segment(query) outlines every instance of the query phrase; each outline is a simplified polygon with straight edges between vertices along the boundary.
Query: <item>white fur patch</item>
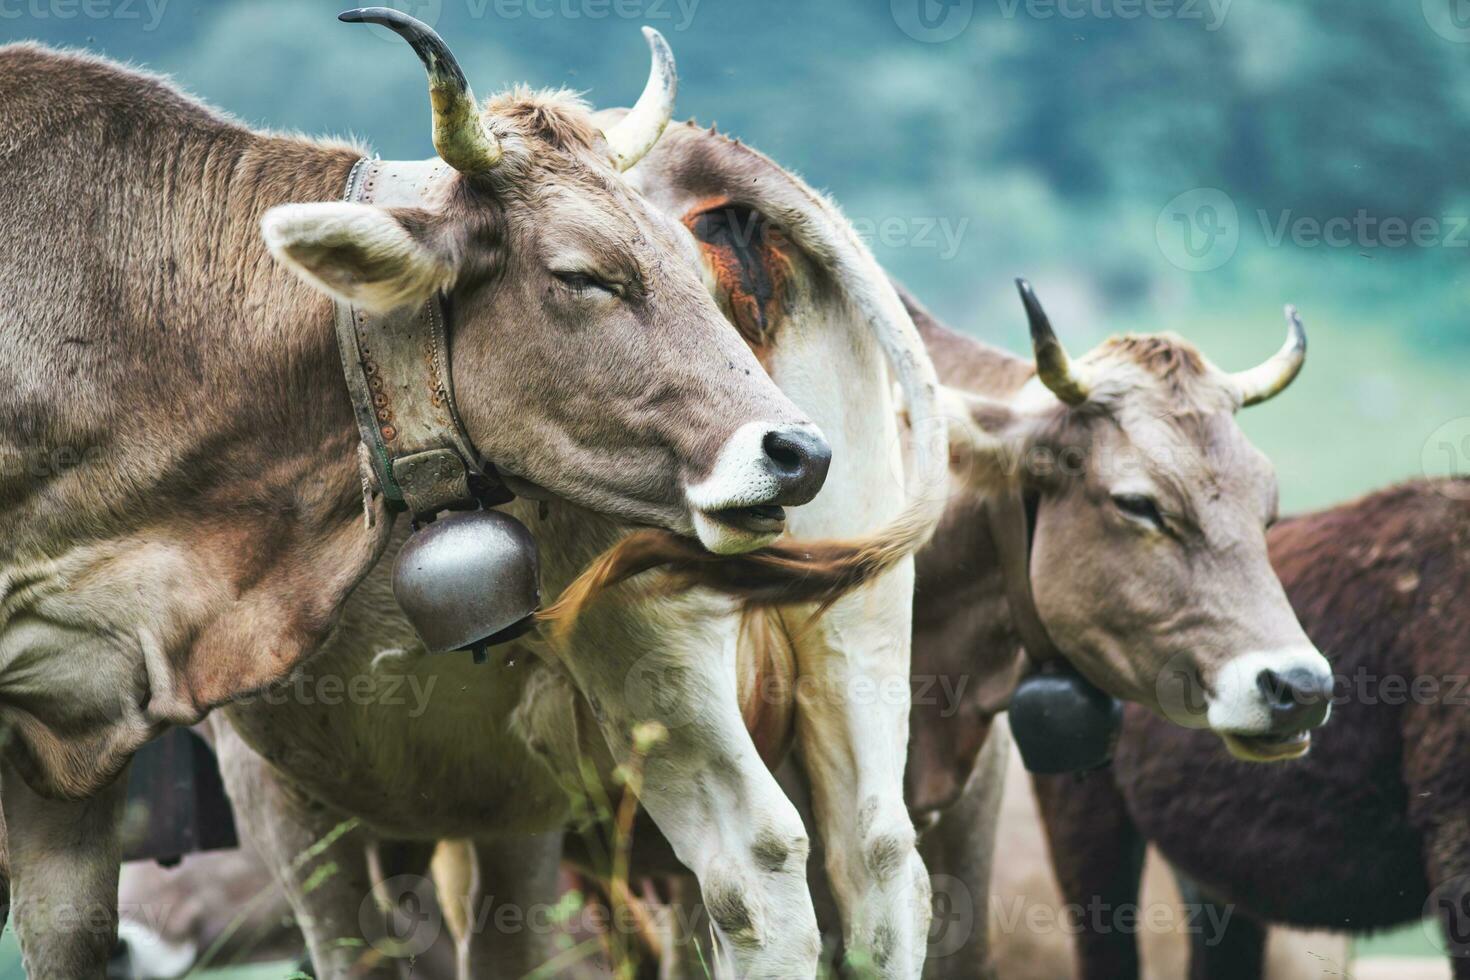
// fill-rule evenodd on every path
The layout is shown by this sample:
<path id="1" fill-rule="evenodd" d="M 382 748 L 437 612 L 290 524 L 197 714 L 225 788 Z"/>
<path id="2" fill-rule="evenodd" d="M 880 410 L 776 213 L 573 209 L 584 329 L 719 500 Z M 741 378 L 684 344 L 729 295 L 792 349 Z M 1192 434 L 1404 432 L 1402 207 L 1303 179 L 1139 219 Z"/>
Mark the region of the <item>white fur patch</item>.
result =
<path id="1" fill-rule="evenodd" d="M 774 431 L 804 430 L 824 439 L 820 430 L 812 424 L 777 426 L 764 422 L 750 422 L 737 429 L 722 448 L 708 477 L 699 483 L 688 486 L 685 491 L 696 535 L 707 550 L 719 554 L 742 553 L 767 544 L 779 537 L 781 530 L 763 534 L 733 527 L 709 515 L 719 510 L 768 504 L 778 498 L 782 491 L 782 485 L 772 467 L 764 446 L 765 438 Z"/>
<path id="2" fill-rule="evenodd" d="M 118 926 L 119 939 L 126 943 L 132 975 L 140 977 L 181 977 L 196 963 L 199 950 L 193 942 L 174 943 L 145 925 L 124 917 L 120 919 Z"/>
<path id="3" fill-rule="evenodd" d="M 695 510 L 710 511 L 763 504 L 774 498 L 779 491 L 777 480 L 768 463 L 763 441 L 774 427 L 765 422 L 749 422 L 737 429 L 721 449 L 714 466 L 705 480 L 686 487 L 686 500 Z"/>
<path id="4" fill-rule="evenodd" d="M 1214 695 L 1209 701 L 1206 718 L 1212 730 L 1248 735 L 1269 733 L 1272 725 L 1272 712 L 1257 684 L 1260 673 L 1268 669 L 1280 674 L 1302 669 L 1324 679 L 1324 688 L 1331 685 L 1331 668 L 1322 654 L 1312 647 L 1299 647 L 1275 652 L 1251 652 L 1235 657 L 1222 667 L 1214 679 Z"/>

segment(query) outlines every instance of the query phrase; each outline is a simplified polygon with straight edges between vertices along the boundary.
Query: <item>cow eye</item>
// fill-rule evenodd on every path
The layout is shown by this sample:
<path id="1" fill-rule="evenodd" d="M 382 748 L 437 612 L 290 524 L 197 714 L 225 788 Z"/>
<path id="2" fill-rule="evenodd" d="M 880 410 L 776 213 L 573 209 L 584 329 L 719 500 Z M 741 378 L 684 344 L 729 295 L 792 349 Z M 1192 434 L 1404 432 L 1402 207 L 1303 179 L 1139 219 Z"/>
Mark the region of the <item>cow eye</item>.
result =
<path id="1" fill-rule="evenodd" d="M 585 272 L 573 271 L 553 271 L 553 276 L 564 285 L 577 294 L 583 294 L 593 290 L 611 295 L 618 295 L 619 291 L 616 286 Z"/>
<path id="2" fill-rule="evenodd" d="M 1150 497 L 1139 494 L 1117 494 L 1112 497 L 1115 506 L 1124 514 L 1130 518 L 1152 524 L 1160 531 L 1166 531 L 1167 527 L 1155 501 Z"/>

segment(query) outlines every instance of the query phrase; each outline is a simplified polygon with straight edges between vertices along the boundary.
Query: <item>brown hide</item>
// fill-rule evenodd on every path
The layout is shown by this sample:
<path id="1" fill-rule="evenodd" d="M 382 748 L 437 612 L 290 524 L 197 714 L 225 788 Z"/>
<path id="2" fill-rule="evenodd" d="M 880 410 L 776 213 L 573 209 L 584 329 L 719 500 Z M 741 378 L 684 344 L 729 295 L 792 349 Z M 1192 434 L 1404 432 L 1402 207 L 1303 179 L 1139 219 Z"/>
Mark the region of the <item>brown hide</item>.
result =
<path id="1" fill-rule="evenodd" d="M 1277 923 L 1358 931 L 1383 928 L 1449 909 L 1463 937 L 1463 903 L 1470 890 L 1470 782 L 1463 763 L 1470 753 L 1470 616 L 1463 602 L 1470 586 L 1470 482 L 1410 482 L 1333 509 L 1284 521 L 1270 532 L 1271 556 L 1307 631 L 1332 662 L 1337 682 L 1333 721 L 1319 732 L 1309 756 L 1276 766 L 1247 766 L 1230 758 L 1210 734 L 1178 728 L 1138 710 L 1129 710 L 1112 768 L 1086 777 L 1036 777 L 1058 875 L 1071 902 L 1094 896 L 1124 900 L 1137 881 L 1125 868 L 1108 869 L 1098 856 L 1127 854 L 1149 841 L 1211 896 L 1240 906 L 1237 915 Z M 1084 933 L 1077 938 L 1084 977 L 1124 978 L 1131 975 L 1133 937 Z M 1226 948 L 1195 967 L 1207 978 L 1258 976 L 1259 960 Z M 1457 978 L 1470 973 L 1463 956 L 1453 961 Z M 1426 904 L 1434 887 L 1447 902 Z"/>
<path id="2" fill-rule="evenodd" d="M 0 67 L 10 92 L 0 109 L 0 246 L 5 273 L 0 449 L 28 465 L 0 469 L 0 561 L 50 590 L 59 579 L 76 596 L 118 576 L 137 592 L 77 604 L 13 578 L 0 581 L 0 623 L 17 627 L 30 616 L 76 638 L 60 660 L 35 650 L 7 666 L 3 713 L 20 738 L 11 746 L 24 773 L 47 793 L 84 796 L 111 778 L 130 752 L 166 723 L 194 721 L 207 707 L 285 676 L 330 630 L 342 599 L 379 554 L 387 522 L 366 528 L 356 461 L 356 436 L 331 333 L 330 302 L 276 268 L 258 238 L 261 214 L 282 201 L 336 199 L 359 149 L 254 133 L 198 104 L 155 77 L 125 72 L 102 60 L 20 45 L 0 49 Z M 171 591 L 182 601 L 160 613 L 147 635 L 110 638 L 119 600 L 149 607 Z M 77 696 L 92 685 L 113 687 L 123 718 Z M 74 695 L 60 707 L 51 704 L 46 677 Z M 116 640 L 139 651 L 132 664 L 118 662 Z"/>

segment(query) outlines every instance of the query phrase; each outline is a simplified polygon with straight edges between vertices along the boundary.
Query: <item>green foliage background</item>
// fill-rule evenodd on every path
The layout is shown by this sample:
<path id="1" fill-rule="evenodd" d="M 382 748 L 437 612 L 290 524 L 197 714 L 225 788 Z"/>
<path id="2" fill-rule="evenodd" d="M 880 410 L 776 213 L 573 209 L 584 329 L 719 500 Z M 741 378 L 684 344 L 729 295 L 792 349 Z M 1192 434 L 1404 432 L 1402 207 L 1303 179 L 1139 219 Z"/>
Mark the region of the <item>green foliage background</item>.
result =
<path id="1" fill-rule="evenodd" d="M 1243 416 L 1249 431 L 1278 462 L 1288 509 L 1322 505 L 1405 476 L 1470 467 L 1470 423 L 1440 427 L 1470 413 L 1462 377 L 1470 354 L 1465 308 L 1470 209 L 1464 162 L 1470 142 L 1470 42 L 1470 5 L 1461 0 L 868 0 L 400 0 L 400 6 L 433 21 L 454 47 L 480 95 L 516 81 L 581 88 L 601 107 L 634 100 L 647 70 L 639 23 L 660 27 L 680 60 L 682 114 L 718 123 L 830 191 L 863 227 L 896 229 L 873 242 L 881 260 L 955 326 L 1013 348 L 1025 341 L 1011 278 L 1033 279 L 1069 345 L 1078 351 L 1120 330 L 1178 330 L 1225 367 L 1244 367 L 1274 350 L 1282 336 L 1281 304 L 1298 303 L 1313 341 L 1305 376 L 1283 399 Z M 315 0 L 6 0 L 0 7 L 0 36 L 83 46 L 170 73 L 189 89 L 256 125 L 362 137 L 386 157 L 430 154 L 423 74 L 405 44 L 372 29 L 336 23 L 338 4 Z M 1223 190 L 1235 207 L 1239 245 L 1227 262 L 1207 272 L 1179 268 L 1166 205 L 1197 187 Z M 1352 220 L 1433 220 L 1439 242 L 1389 246 L 1374 232 L 1338 246 L 1275 238 L 1273 228 L 1303 218 Z M 910 36 L 917 12 L 947 26 L 938 42 Z"/>

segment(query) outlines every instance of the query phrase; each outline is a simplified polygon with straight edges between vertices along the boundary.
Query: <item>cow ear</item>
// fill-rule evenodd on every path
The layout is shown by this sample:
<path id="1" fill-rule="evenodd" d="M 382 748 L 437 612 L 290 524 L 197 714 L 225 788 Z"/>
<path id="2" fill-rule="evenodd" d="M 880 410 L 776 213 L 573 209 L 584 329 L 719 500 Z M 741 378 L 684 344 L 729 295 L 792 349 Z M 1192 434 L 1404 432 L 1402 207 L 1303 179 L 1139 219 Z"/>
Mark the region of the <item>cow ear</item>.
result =
<path id="1" fill-rule="evenodd" d="M 308 283 L 339 300 L 371 312 L 381 313 L 424 301 L 454 281 L 457 269 L 448 248 L 443 247 L 442 220 L 432 213 L 414 209 L 389 209 L 365 204 L 336 202 L 282 205 L 269 210 L 262 219 L 262 234 L 272 255 Z"/>
<path id="2" fill-rule="evenodd" d="M 1010 474 L 1018 455 L 1018 446 L 1023 437 L 1022 417 L 1007 403 L 951 387 L 941 387 L 937 407 L 948 423 L 951 471 L 963 485 L 978 488 L 993 488 L 1002 484 Z"/>
<path id="3" fill-rule="evenodd" d="M 791 302 L 790 290 L 793 277 L 793 247 L 787 237 L 760 210 L 722 198 L 698 204 L 685 213 L 683 221 L 699 244 L 720 306 L 750 346 L 758 351 L 771 343 Z"/>

